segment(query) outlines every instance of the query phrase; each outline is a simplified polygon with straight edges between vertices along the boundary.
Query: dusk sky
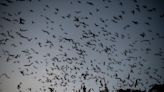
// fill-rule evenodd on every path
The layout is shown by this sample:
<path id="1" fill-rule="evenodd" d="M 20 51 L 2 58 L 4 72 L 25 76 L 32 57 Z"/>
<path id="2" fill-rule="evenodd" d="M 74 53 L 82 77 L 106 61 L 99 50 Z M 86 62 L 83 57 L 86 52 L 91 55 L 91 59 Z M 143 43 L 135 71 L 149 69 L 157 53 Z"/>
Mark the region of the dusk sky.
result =
<path id="1" fill-rule="evenodd" d="M 117 92 L 118 89 L 132 89 L 146 91 L 146 92 L 156 84 L 164 84 L 164 8 L 164 0 L 0 0 L 0 92 Z"/>

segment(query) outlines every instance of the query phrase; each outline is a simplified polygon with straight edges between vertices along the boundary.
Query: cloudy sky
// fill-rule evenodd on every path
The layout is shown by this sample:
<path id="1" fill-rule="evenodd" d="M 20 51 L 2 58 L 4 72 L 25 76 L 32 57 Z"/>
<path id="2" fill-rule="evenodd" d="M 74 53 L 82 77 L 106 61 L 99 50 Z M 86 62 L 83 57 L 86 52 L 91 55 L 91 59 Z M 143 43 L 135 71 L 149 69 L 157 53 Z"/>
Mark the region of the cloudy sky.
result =
<path id="1" fill-rule="evenodd" d="M 164 43 L 164 25 L 164 1 L 162 0 L 1 0 L 0 3 L 0 92 L 76 92 L 82 90 L 79 92 L 99 92 L 108 88 L 110 92 L 114 92 L 119 89 L 124 89 L 131 88 L 139 90 L 148 90 L 155 84 L 164 84 Z"/>

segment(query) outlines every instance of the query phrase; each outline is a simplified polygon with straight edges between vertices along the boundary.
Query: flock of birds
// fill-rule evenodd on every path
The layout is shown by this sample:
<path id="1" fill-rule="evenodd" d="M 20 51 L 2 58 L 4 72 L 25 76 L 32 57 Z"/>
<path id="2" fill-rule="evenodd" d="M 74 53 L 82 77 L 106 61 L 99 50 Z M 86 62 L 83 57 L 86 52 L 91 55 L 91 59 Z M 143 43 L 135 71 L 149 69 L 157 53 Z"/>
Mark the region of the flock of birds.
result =
<path id="1" fill-rule="evenodd" d="M 164 91 L 164 47 L 163 43 L 164 41 L 163 27 L 164 21 L 164 12 L 159 8 L 164 8 L 154 5 L 157 3 L 148 2 L 152 0 L 139 0 L 1 0 L 0 3 L 0 92 L 160 92 Z"/>

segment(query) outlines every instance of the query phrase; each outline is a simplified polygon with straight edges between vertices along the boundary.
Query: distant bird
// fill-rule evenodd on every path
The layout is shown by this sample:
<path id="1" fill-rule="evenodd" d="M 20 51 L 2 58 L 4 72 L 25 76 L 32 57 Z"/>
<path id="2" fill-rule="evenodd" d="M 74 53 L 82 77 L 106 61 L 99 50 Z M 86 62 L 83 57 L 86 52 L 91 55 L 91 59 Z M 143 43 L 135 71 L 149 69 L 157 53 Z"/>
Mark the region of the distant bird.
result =
<path id="1" fill-rule="evenodd" d="M 146 34 L 144 32 L 140 34 L 141 37 L 145 37 Z"/>
<path id="2" fill-rule="evenodd" d="M 21 24 L 25 24 L 25 20 L 24 19 L 20 17 L 19 20 L 20 25 Z"/>

